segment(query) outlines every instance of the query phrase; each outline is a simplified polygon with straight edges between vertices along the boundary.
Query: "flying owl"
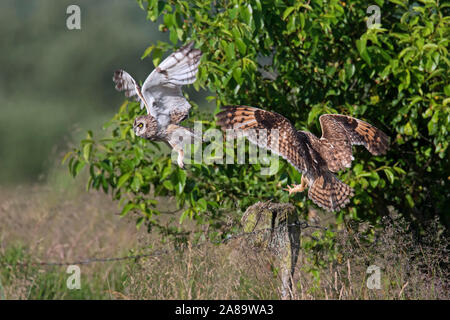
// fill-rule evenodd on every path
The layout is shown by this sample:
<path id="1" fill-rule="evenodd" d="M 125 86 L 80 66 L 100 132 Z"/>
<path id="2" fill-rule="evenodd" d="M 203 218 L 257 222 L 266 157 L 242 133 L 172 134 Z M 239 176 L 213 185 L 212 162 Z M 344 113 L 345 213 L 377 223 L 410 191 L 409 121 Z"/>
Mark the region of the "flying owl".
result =
<path id="1" fill-rule="evenodd" d="M 352 152 L 352 145 L 363 145 L 372 155 L 381 155 L 386 153 L 389 143 L 389 139 L 387 135 L 368 123 L 352 117 L 338 114 L 323 114 L 319 119 L 323 135 L 320 139 L 311 133 L 297 130 L 286 118 L 279 114 L 247 106 L 224 106 L 222 112 L 217 114 L 218 123 L 222 129 L 236 129 L 251 142 L 263 148 L 268 149 L 281 156 L 302 173 L 301 184 L 288 187 L 289 194 L 303 191 L 308 187 L 308 197 L 319 206 L 329 211 L 338 211 L 346 205 L 354 194 L 352 188 L 338 179 L 334 173 L 342 169 L 350 167 L 353 159 Z M 260 139 L 260 130 L 266 130 L 265 139 Z M 272 135 L 275 130 L 278 135 Z"/>
<path id="2" fill-rule="evenodd" d="M 141 88 L 131 76 L 123 70 L 119 70 L 115 71 L 113 78 L 116 90 L 121 91 L 125 91 L 126 98 L 133 98 L 141 103 L 141 109 L 146 108 L 147 114 L 136 118 L 133 125 L 133 129 L 136 135 L 149 140 L 167 142 L 171 148 L 178 152 L 177 164 L 184 169 L 183 137 L 193 137 L 194 133 L 191 129 L 178 125 L 181 121 L 185 120 L 188 116 L 191 106 L 182 93 L 181 87 L 195 82 L 198 69 L 202 53 L 199 49 L 193 49 L 194 41 L 184 46 L 169 56 L 152 71 L 143 84 Z"/>

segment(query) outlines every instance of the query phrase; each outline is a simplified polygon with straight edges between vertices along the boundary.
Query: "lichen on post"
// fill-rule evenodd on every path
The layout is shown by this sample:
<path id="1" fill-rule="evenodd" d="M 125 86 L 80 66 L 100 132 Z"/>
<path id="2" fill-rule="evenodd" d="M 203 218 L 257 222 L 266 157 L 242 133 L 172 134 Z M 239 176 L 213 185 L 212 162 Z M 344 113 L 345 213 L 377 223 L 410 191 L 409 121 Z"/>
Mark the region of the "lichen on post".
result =
<path id="1" fill-rule="evenodd" d="M 270 251 L 274 257 L 275 266 L 279 271 L 281 278 L 281 295 L 282 299 L 287 299 L 292 298 L 292 282 L 298 257 L 300 245 L 300 238 L 301 230 L 297 213 L 294 206 L 288 203 L 273 203 L 269 202 L 259 202 L 247 208 L 241 220 L 241 223 L 245 232 L 249 233 L 248 241 L 249 245 L 255 248 L 266 249 Z"/>

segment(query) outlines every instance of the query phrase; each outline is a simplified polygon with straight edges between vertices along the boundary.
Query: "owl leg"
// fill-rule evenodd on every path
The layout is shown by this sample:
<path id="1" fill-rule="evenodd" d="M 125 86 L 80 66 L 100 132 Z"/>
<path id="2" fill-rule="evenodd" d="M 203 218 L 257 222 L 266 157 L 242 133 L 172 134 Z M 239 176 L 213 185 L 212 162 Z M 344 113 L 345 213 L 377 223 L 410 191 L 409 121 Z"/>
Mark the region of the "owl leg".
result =
<path id="1" fill-rule="evenodd" d="M 177 150 L 178 154 L 177 161 L 178 166 L 182 169 L 184 169 L 184 165 L 183 161 L 184 157 L 184 153 L 183 149 L 179 149 L 181 150 Z"/>
<path id="2" fill-rule="evenodd" d="M 303 175 L 302 174 L 301 180 L 301 184 L 299 185 L 288 186 L 287 189 L 283 189 L 289 192 L 289 196 L 290 195 L 294 193 L 303 192 L 308 185 L 309 184 L 307 178 Z"/>
<path id="3" fill-rule="evenodd" d="M 176 144 L 172 143 L 172 141 L 168 140 L 170 141 L 165 141 L 170 147 L 178 153 L 177 159 L 177 163 L 180 168 L 183 169 L 184 169 L 184 161 L 183 163 L 184 156 L 184 152 L 182 147 Z"/>

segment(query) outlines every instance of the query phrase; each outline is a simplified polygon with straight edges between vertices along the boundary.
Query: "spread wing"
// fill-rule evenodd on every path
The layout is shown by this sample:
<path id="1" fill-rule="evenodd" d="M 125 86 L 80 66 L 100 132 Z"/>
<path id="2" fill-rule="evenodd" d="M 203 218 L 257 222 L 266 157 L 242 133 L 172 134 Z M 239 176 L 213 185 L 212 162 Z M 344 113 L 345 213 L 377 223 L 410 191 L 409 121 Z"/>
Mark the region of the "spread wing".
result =
<path id="1" fill-rule="evenodd" d="M 298 170 L 311 176 L 316 177 L 320 170 L 320 160 L 311 158 L 316 153 L 312 148 L 308 137 L 304 134 L 298 133 L 293 125 L 284 117 L 279 114 L 252 107 L 244 106 L 224 106 L 222 111 L 216 115 L 219 124 L 223 130 L 230 129 L 234 129 L 238 131 L 250 141 L 260 147 L 268 149 L 281 156 L 285 159 Z"/>
<path id="2" fill-rule="evenodd" d="M 145 105 L 145 101 L 143 97 L 141 92 L 140 87 L 136 82 L 126 71 L 122 70 L 116 70 L 113 76 L 113 80 L 115 84 L 115 89 L 119 91 L 124 91 L 127 98 L 132 98 L 137 101 L 141 101 L 141 110 Z"/>
<path id="3" fill-rule="evenodd" d="M 223 111 L 217 114 L 218 121 L 217 122 L 223 130 L 228 129 L 234 129 L 239 131 L 253 143 L 261 147 L 266 148 L 281 156 L 306 176 L 309 186 L 308 197 L 321 207 L 329 211 L 338 211 L 348 203 L 353 195 L 353 191 L 351 187 L 339 180 L 333 173 L 328 170 L 327 163 L 317 146 L 321 146 L 319 139 L 310 133 L 297 131 L 291 123 L 285 118 L 279 114 L 251 107 L 243 106 L 225 106 Z M 266 139 L 261 139 L 261 130 L 267 132 Z M 272 132 L 278 132 L 278 134 L 272 136 Z M 278 144 L 274 141 L 278 139 Z"/>
<path id="4" fill-rule="evenodd" d="M 181 86 L 194 83 L 195 82 L 202 53 L 200 50 L 193 48 L 194 42 L 191 43 L 181 48 L 166 58 L 146 79 L 142 87 L 142 92 L 148 105 L 148 113 L 155 117 L 162 126 L 167 126 L 171 121 L 171 114 L 177 113 L 177 117 L 172 117 L 172 119 L 183 119 L 187 117 L 191 106 L 182 93 Z"/>
<path id="5" fill-rule="evenodd" d="M 321 155 L 327 162 L 329 169 L 334 172 L 350 166 L 353 159 L 352 152 L 352 145 L 364 145 L 368 151 L 374 155 L 381 155 L 386 153 L 389 143 L 389 139 L 387 135 L 380 130 L 366 122 L 349 116 L 333 114 L 324 114 L 319 119 L 322 131 L 322 136 L 320 140 L 322 147 L 320 151 Z"/>

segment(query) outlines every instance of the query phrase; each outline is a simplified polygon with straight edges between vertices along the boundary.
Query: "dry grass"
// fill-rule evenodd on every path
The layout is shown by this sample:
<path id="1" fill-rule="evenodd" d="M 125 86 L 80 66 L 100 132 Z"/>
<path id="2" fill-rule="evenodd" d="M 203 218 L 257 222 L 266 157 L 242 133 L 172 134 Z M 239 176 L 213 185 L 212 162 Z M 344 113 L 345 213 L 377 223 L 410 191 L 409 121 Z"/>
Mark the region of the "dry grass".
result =
<path id="1" fill-rule="evenodd" d="M 331 259 L 328 250 L 313 250 L 307 254 L 303 252 L 300 263 L 304 266 L 299 268 L 297 284 L 300 298 L 305 299 L 450 299 L 450 272 L 448 268 L 449 263 L 448 240 L 437 221 L 431 221 L 423 235 L 414 234 L 404 219 L 394 213 L 384 219 L 381 229 L 376 230 L 374 239 L 368 241 L 366 230 L 371 227 L 366 224 L 347 226 L 336 233 L 336 244 L 337 254 L 336 259 Z M 381 289 L 369 289 L 367 285 L 368 277 L 373 273 L 367 273 L 368 267 L 374 265 L 380 268 Z M 313 273 L 307 272 L 313 260 L 329 261 L 320 270 L 319 276 L 314 277 Z"/>
<path id="2" fill-rule="evenodd" d="M 124 294 L 131 299 L 278 299 L 278 281 L 270 270 L 269 265 L 264 259 L 256 259 L 255 254 L 244 257 L 241 252 L 234 249 L 229 246 L 217 246 L 210 244 L 194 248 L 189 246 L 183 250 L 176 251 L 171 254 L 153 259 L 143 260 L 128 266 L 128 275 Z"/>
<path id="3" fill-rule="evenodd" d="M 0 191 L 0 275 L 0 299 L 3 294 L 8 299 L 58 299 L 71 298 L 88 299 L 93 298 L 116 299 L 280 299 L 280 280 L 273 263 L 273 257 L 269 252 L 250 249 L 242 239 L 236 239 L 226 245 L 211 245 L 189 246 L 175 250 L 170 243 L 164 244 L 157 235 L 149 235 L 144 228 L 136 230 L 133 218 L 118 218 L 116 205 L 108 196 L 94 192 L 87 193 L 79 186 L 57 189 L 42 185 Z M 302 246 L 310 248 L 301 250 L 293 281 L 294 285 L 292 294 L 295 299 L 449 299 L 448 240 L 437 223 L 432 223 L 424 236 L 415 235 L 401 218 L 393 215 L 376 234 L 376 242 L 366 241 L 365 232 L 370 226 L 364 224 L 348 226 L 338 231 L 335 238 L 336 250 L 331 251 L 327 249 L 328 238 L 323 238 L 323 232 L 312 235 L 307 231 L 302 239 Z M 71 261 L 88 257 L 110 257 L 123 256 L 130 252 L 148 253 L 161 248 L 168 248 L 172 253 L 151 258 L 110 263 L 96 263 L 82 266 L 82 286 L 87 288 L 75 294 L 65 287 L 65 267 L 46 267 L 20 268 L 17 263 L 29 261 Z M 368 265 L 378 265 L 381 269 L 381 290 L 367 289 Z M 325 224 L 332 222 L 333 218 L 320 212 L 314 212 L 314 223 L 321 221 Z"/>
<path id="4" fill-rule="evenodd" d="M 122 219 L 117 215 L 117 205 L 111 201 L 109 197 L 98 192 L 80 193 L 73 195 L 36 186 L 27 188 L 18 188 L 12 192 L 2 190 L 2 199 L 0 199 L 0 250 L 5 250 L 5 248 L 13 244 L 21 244 L 27 246 L 30 254 L 37 260 L 41 259 L 45 261 L 69 261 L 88 256 L 108 256 L 125 252 L 136 245 L 139 233 L 136 229 L 133 222 Z"/>
<path id="5" fill-rule="evenodd" d="M 145 230 L 137 232 L 134 222 L 128 219 L 121 219 L 117 214 L 117 204 L 112 202 L 108 196 L 95 192 L 86 193 L 82 188 L 74 184 L 72 188 L 61 190 L 45 185 L 39 185 L 0 190 L 0 261 L 0 282 L 3 278 L 3 294 L 7 299 L 47 298 L 59 298 L 70 297 L 73 293 L 65 289 L 66 267 L 21 267 L 17 264 L 44 261 L 75 261 L 89 257 L 107 257 L 127 254 L 138 242 L 138 237 L 147 235 Z M 89 291 L 89 297 L 100 298 L 102 294 L 106 299 L 110 294 L 103 292 L 108 286 L 108 282 L 113 282 L 114 287 L 120 286 L 120 278 L 124 267 L 113 263 L 98 263 L 81 266 L 82 283 Z M 106 284 L 101 288 L 93 288 L 100 283 Z M 43 288 L 47 286 L 58 286 L 58 288 Z M 83 298 L 79 295 L 74 298 Z"/>
<path id="6" fill-rule="evenodd" d="M 404 220 L 392 214 L 390 219 L 385 220 L 383 229 L 378 230 L 376 242 L 366 241 L 365 230 L 368 225 L 360 225 L 361 230 L 353 231 L 350 226 L 337 232 L 336 240 L 337 256 L 334 260 L 329 251 L 323 247 L 314 247 L 308 250 L 302 250 L 293 280 L 294 286 L 292 294 L 295 299 L 450 299 L 448 260 L 448 241 L 436 223 L 431 223 L 424 237 L 415 237 Z M 169 255 L 139 262 L 128 266 L 125 296 L 131 299 L 280 299 L 280 280 L 274 267 L 272 255 L 267 251 L 257 251 L 250 249 L 242 240 L 235 240 L 233 244 L 225 246 L 206 245 L 194 248 L 188 247 Z M 367 269 L 371 264 L 380 267 L 380 289 L 369 289 L 366 284 L 371 273 L 367 273 Z M 308 241 L 306 231 L 304 241 Z M 316 233 L 315 237 L 322 237 Z"/>

